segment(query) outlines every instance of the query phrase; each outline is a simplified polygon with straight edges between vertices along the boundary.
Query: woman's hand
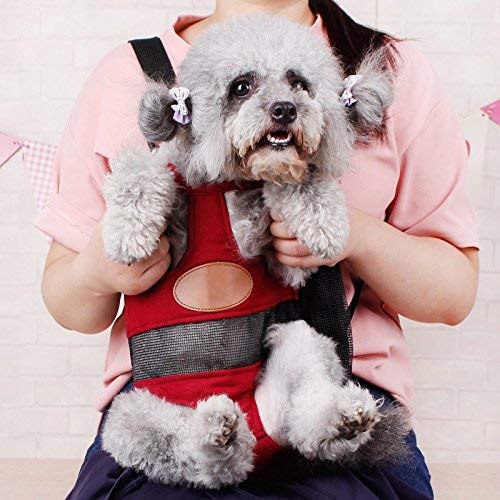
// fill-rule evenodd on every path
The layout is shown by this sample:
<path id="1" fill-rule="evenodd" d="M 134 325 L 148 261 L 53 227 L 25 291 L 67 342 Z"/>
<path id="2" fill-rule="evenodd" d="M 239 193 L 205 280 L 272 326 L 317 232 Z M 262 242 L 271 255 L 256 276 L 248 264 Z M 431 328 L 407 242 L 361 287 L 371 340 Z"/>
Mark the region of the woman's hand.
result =
<path id="1" fill-rule="evenodd" d="M 42 294 L 48 310 L 55 320 L 65 328 L 85 333 L 95 333 L 105 330 L 114 320 L 118 311 L 121 293 L 133 295 L 146 291 L 163 276 L 170 266 L 169 242 L 165 236 L 161 237 L 157 250 L 147 259 L 129 266 L 110 262 L 106 259 L 104 251 L 101 226 L 98 225 L 86 248 L 80 254 L 56 242 L 52 243 L 46 262 L 42 284 Z"/>
<path id="2" fill-rule="evenodd" d="M 353 209 L 349 209 L 349 216 L 350 234 L 348 242 L 342 254 L 335 259 L 327 260 L 319 258 L 313 256 L 308 248 L 300 243 L 289 231 L 287 226 L 281 220 L 277 212 L 271 211 L 271 216 L 273 220 L 269 230 L 274 237 L 273 243 L 276 257 L 281 264 L 291 267 L 311 268 L 321 266 L 333 266 L 344 259 L 348 259 L 359 246 L 357 237 L 360 218 L 357 210 Z"/>
<path id="3" fill-rule="evenodd" d="M 128 295 L 137 295 L 149 289 L 163 276 L 170 266 L 171 258 L 169 251 L 169 241 L 165 235 L 161 236 L 156 250 L 150 257 L 135 263 L 128 265 L 110 262 L 105 256 L 103 242 L 101 225 L 98 225 L 88 245 L 73 261 L 72 268 L 75 279 L 89 290 L 97 295 L 111 295 L 117 293 L 122 293 Z"/>
<path id="4" fill-rule="evenodd" d="M 350 238 L 344 253 L 335 260 L 329 261 L 316 258 L 290 234 L 287 228 L 275 213 L 270 214 L 274 220 L 270 229 L 274 239 L 273 243 L 278 261 L 287 266 L 308 268 L 324 265 L 331 266 L 344 259 L 348 261 L 355 274 L 363 280 L 376 294 L 382 302 L 401 315 L 416 321 L 454 325 L 464 320 L 470 312 L 474 304 L 477 291 L 478 277 L 478 251 L 474 248 L 458 248 L 440 238 L 421 236 L 413 236 L 399 230 L 375 217 L 353 208 L 349 210 Z"/>

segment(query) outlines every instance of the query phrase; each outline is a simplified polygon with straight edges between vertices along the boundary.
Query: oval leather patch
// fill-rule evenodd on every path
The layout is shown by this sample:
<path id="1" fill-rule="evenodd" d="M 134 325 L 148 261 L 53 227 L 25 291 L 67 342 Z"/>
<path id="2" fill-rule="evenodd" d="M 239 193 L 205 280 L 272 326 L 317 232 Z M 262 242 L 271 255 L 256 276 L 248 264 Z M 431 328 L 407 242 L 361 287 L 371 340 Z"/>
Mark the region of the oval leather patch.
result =
<path id="1" fill-rule="evenodd" d="M 251 274 L 244 268 L 236 264 L 228 262 L 214 262 L 195 267 L 182 275 L 175 283 L 173 291 L 174 297 L 178 304 L 190 310 L 212 312 L 230 309 L 244 302 L 251 294 L 253 287 L 253 280 Z"/>

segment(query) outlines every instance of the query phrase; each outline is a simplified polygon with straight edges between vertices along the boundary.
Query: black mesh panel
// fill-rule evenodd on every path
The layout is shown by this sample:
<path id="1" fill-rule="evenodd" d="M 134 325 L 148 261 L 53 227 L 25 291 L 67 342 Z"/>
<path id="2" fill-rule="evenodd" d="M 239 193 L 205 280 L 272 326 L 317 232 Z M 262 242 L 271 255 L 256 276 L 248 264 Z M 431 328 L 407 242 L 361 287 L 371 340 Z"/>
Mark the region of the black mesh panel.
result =
<path id="1" fill-rule="evenodd" d="M 150 330 L 132 337 L 130 343 L 134 381 L 165 376 L 219 370 L 247 366 L 258 361 L 263 355 L 262 339 L 269 325 L 300 319 L 297 304 L 291 301 L 282 303 L 272 309 L 246 316 L 199 323 L 191 323 L 169 326 Z"/>

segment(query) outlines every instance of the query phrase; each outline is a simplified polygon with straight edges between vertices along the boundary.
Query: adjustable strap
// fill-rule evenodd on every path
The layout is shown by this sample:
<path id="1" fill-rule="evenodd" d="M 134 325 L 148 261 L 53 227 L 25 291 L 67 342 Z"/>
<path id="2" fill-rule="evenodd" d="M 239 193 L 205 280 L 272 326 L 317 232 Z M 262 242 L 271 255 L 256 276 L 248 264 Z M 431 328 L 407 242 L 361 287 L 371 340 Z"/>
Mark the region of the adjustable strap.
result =
<path id="1" fill-rule="evenodd" d="M 146 39 L 136 39 L 128 41 L 132 46 L 134 51 L 143 71 L 147 77 L 158 82 L 164 82 L 171 85 L 175 80 L 175 73 L 172 65 L 161 39 L 157 37 Z"/>

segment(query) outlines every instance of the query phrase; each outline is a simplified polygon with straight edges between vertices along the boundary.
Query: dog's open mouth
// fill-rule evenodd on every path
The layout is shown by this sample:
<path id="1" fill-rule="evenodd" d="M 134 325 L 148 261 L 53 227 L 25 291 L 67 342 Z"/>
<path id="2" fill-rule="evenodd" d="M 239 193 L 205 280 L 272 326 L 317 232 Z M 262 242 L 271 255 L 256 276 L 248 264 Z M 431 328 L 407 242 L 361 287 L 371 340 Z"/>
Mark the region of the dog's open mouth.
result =
<path id="1" fill-rule="evenodd" d="M 300 127 L 285 127 L 281 128 L 273 127 L 264 130 L 259 140 L 246 150 L 244 154 L 240 151 L 240 157 L 242 158 L 241 167 L 245 177 L 254 180 L 266 180 L 282 185 L 283 183 L 296 184 L 304 182 L 309 174 L 307 162 L 303 156 L 306 152 L 302 150 L 303 144 L 303 134 Z"/>
<path id="2" fill-rule="evenodd" d="M 272 130 L 262 137 L 258 144 L 259 147 L 270 146 L 274 148 L 285 148 L 289 146 L 295 145 L 294 141 L 294 137 L 292 132 L 288 130 Z"/>
<path id="3" fill-rule="evenodd" d="M 293 135 L 290 131 L 280 130 L 270 132 L 266 135 L 265 139 L 270 146 L 277 147 L 285 147 L 291 144 L 293 139 Z"/>

